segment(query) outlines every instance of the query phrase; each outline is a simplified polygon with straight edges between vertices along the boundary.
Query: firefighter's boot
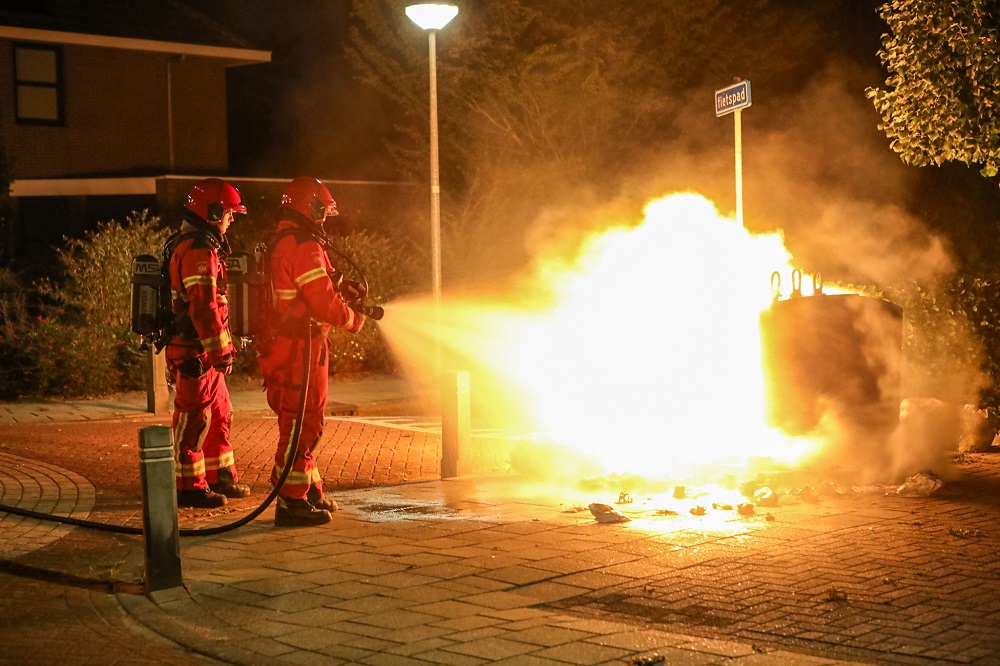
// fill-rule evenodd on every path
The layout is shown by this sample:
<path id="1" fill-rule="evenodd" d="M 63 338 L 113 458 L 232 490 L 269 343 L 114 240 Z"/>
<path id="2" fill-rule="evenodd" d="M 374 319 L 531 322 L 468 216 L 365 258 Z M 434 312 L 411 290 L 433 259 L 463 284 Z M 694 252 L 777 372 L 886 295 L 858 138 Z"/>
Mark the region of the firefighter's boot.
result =
<path id="1" fill-rule="evenodd" d="M 216 483 L 209 483 L 209 487 L 212 492 L 223 495 L 228 498 L 243 498 L 250 495 L 250 487 L 245 484 L 237 483 L 233 477 L 232 472 L 227 468 L 218 470 L 218 479 Z"/>
<path id="2" fill-rule="evenodd" d="M 335 500 L 323 494 L 318 485 L 314 484 L 309 487 L 307 494 L 307 500 L 314 508 L 327 511 L 331 513 L 336 512 L 339 508 Z"/>
<path id="3" fill-rule="evenodd" d="M 298 499 L 286 498 L 279 496 L 276 505 L 274 522 L 276 526 L 312 526 L 326 524 L 332 520 L 332 514 L 328 511 L 316 508 L 304 499 Z"/>
<path id="4" fill-rule="evenodd" d="M 226 505 L 226 496 L 216 493 L 207 488 L 188 490 L 186 489 L 177 491 L 177 501 L 178 507 L 201 508 L 219 508 Z"/>

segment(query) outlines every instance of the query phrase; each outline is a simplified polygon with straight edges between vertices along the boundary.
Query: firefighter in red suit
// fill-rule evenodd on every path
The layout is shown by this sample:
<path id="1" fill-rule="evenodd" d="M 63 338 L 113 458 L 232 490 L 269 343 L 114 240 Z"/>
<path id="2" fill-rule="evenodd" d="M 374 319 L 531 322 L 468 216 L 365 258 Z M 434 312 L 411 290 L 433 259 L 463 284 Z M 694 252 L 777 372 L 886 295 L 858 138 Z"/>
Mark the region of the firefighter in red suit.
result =
<path id="1" fill-rule="evenodd" d="M 230 249 L 225 235 L 236 213 L 245 213 L 246 209 L 236 188 L 222 179 L 208 178 L 190 188 L 180 231 L 167 240 L 164 254 L 168 255 L 173 317 L 166 349 L 167 366 L 176 390 L 172 420 L 178 507 L 216 508 L 225 505 L 227 497 L 244 497 L 250 494 L 249 486 L 239 483 L 233 450 L 229 438 L 232 408 L 224 375 L 231 373 L 235 350 L 229 329 L 225 261 Z"/>
<path id="2" fill-rule="evenodd" d="M 267 243 L 267 260 L 272 282 L 274 310 L 274 335 L 258 352 L 270 408 L 278 415 L 279 437 L 270 481 L 275 485 L 287 466 L 292 466 L 278 496 L 275 515 L 275 525 L 318 525 L 328 523 L 337 507 L 335 501 L 324 496 L 323 483 L 315 457 L 315 449 L 322 434 L 329 376 L 328 333 L 332 326 L 358 333 L 366 318 L 348 307 L 338 291 L 342 284 L 342 276 L 334 270 L 325 249 L 331 242 L 322 226 L 327 218 L 338 214 L 336 204 L 327 188 L 317 178 L 299 177 L 290 182 L 283 192 L 277 230 Z M 309 381 L 295 459 L 288 460 L 302 393 L 305 335 L 310 335 Z"/>

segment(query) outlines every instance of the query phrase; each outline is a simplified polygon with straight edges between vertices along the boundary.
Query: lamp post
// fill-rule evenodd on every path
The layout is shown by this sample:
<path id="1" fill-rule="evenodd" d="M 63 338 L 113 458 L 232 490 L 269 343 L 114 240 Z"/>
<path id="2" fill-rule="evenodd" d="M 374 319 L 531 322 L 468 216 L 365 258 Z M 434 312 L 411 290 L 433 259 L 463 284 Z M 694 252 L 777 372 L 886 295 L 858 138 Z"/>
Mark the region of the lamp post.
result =
<path id="1" fill-rule="evenodd" d="M 441 241 L 440 218 L 440 196 L 438 150 L 437 96 L 436 73 L 436 32 L 447 25 L 458 14 L 458 7 L 452 4 L 438 3 L 423 3 L 407 6 L 405 10 L 407 17 L 420 27 L 428 32 L 429 50 L 430 114 L 430 174 L 431 220 L 432 283 L 436 311 L 439 310 L 441 295 Z"/>

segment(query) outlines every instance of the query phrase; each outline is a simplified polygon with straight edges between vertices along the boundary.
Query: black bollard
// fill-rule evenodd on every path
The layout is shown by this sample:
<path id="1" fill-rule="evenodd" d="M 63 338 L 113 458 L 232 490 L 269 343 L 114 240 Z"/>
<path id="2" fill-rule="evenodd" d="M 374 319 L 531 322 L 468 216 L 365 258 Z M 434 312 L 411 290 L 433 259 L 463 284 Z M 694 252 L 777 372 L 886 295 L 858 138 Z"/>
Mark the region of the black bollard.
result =
<path id="1" fill-rule="evenodd" d="M 468 371 L 453 371 L 446 373 L 442 399 L 442 443 L 441 478 L 450 478 L 458 476 L 463 457 L 469 455 L 468 447 L 471 435 L 470 396 L 470 380 Z"/>
<path id="2" fill-rule="evenodd" d="M 182 586 L 174 457 L 170 428 L 163 426 L 149 426 L 139 430 L 139 447 L 141 480 L 143 493 L 143 526 L 145 546 L 145 584 L 147 596 L 154 591 Z"/>

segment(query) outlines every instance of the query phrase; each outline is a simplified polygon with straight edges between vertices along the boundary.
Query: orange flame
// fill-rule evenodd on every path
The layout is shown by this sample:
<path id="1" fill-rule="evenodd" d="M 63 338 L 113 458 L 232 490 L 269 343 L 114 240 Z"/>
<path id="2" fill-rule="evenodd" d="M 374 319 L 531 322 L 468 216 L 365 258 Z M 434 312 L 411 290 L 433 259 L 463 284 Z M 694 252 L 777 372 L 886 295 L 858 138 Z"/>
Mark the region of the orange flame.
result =
<path id="1" fill-rule="evenodd" d="M 531 280 L 548 299 L 526 305 L 446 297 L 437 315 L 426 302 L 393 303 L 381 328 L 403 362 L 419 375 L 433 377 L 432 350 L 439 343 L 443 358 L 473 373 L 473 393 L 485 404 L 503 408 L 500 420 L 532 427 L 556 445 L 566 447 L 604 473 L 636 474 L 651 478 L 683 478 L 706 464 L 745 467 L 761 457 L 790 465 L 813 452 L 813 442 L 789 438 L 766 426 L 758 315 L 772 303 L 771 273 L 791 267 L 781 234 L 754 235 L 718 212 L 711 202 L 695 193 L 673 194 L 647 204 L 640 226 L 608 230 L 589 239 L 574 262 L 544 262 Z"/>

